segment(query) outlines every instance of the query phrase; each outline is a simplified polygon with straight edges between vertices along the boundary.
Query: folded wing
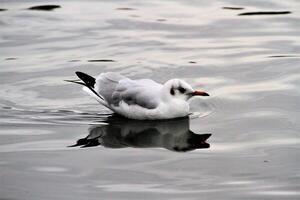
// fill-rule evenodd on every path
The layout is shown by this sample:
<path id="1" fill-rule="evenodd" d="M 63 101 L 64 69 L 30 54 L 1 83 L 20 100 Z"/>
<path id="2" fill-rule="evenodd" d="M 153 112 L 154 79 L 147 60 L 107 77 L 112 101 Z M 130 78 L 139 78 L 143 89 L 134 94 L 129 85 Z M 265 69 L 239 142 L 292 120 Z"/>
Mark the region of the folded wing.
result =
<path id="1" fill-rule="evenodd" d="M 134 80 L 132 80 L 127 78 L 119 81 L 119 84 L 117 84 L 113 93 L 112 94 L 112 98 L 110 103 L 114 105 L 114 106 L 118 106 L 122 101 L 128 104 L 129 105 L 136 105 L 149 109 L 155 109 L 158 105 L 160 100 L 156 98 L 160 95 L 157 95 L 160 90 L 162 86 L 162 85 L 148 79 Z"/>

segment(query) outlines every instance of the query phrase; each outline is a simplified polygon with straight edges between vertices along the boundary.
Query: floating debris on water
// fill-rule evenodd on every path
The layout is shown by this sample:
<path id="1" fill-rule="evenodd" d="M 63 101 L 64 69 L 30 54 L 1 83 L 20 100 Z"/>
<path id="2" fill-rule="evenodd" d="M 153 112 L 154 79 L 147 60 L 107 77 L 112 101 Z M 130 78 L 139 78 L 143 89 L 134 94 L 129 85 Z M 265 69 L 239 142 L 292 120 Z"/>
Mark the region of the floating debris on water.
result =
<path id="1" fill-rule="evenodd" d="M 7 11 L 7 9 L 0 8 L 0 12 L 3 11 Z"/>
<path id="2" fill-rule="evenodd" d="M 115 60 L 107 59 L 97 59 L 93 60 L 88 60 L 88 62 L 117 62 Z"/>
<path id="3" fill-rule="evenodd" d="M 27 9 L 30 10 L 36 10 L 47 11 L 51 11 L 58 8 L 62 8 L 61 7 L 60 5 L 41 5 L 39 6 L 34 6 Z"/>
<path id="4" fill-rule="evenodd" d="M 291 12 L 289 11 L 261 11 L 257 12 L 247 12 L 238 14 L 239 16 L 254 15 L 274 15 L 287 14 L 291 14 Z"/>
<path id="5" fill-rule="evenodd" d="M 241 7 L 222 7 L 223 9 L 236 10 L 243 10 L 245 8 Z"/>

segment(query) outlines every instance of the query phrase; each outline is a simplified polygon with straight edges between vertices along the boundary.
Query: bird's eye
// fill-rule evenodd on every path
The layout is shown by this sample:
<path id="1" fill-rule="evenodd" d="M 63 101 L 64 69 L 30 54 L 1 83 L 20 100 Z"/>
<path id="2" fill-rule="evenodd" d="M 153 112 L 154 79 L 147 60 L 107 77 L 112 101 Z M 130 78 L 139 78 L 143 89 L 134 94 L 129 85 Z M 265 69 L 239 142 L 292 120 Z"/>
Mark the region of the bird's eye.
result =
<path id="1" fill-rule="evenodd" d="M 181 94 L 182 92 L 182 94 L 186 92 L 186 89 L 181 87 L 178 88 L 178 89 Z"/>
<path id="2" fill-rule="evenodd" d="M 173 88 L 171 88 L 170 93 L 171 95 L 175 95 L 175 92 Z"/>

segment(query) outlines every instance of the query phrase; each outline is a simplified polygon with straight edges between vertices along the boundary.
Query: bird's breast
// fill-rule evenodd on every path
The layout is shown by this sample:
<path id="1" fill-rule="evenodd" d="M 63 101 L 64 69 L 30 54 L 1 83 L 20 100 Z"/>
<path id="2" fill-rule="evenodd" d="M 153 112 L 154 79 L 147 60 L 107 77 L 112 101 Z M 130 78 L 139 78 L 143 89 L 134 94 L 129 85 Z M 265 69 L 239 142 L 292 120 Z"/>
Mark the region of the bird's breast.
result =
<path id="1" fill-rule="evenodd" d="M 162 102 L 156 108 L 152 109 L 147 108 L 137 105 L 131 105 L 123 101 L 122 101 L 117 105 L 119 106 L 113 106 L 113 110 L 117 113 L 123 116 L 131 119 L 146 120 L 151 120 L 168 119 L 182 117 L 187 116 L 189 112 L 189 107 L 188 103 L 184 102 L 179 102 L 171 103 L 167 104 Z"/>

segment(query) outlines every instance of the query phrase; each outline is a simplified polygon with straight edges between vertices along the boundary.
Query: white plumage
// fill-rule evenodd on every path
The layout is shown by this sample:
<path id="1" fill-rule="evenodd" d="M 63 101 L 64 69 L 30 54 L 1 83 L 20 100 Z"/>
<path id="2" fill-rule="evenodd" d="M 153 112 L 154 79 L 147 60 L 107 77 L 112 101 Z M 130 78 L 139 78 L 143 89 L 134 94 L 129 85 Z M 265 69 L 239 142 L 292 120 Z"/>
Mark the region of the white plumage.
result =
<path id="1" fill-rule="evenodd" d="M 73 81 L 72 82 L 78 83 L 84 85 L 83 90 L 93 97 L 100 103 L 116 113 L 131 119 L 147 120 L 166 119 L 188 116 L 189 112 L 189 108 L 188 99 L 196 95 L 209 96 L 206 92 L 194 90 L 191 86 L 184 81 L 179 79 L 172 79 L 163 84 L 161 84 L 149 79 L 145 79 L 133 80 L 119 74 L 111 72 L 101 74 L 95 78 L 81 72 L 76 72 L 77 76 L 85 83 Z"/>

